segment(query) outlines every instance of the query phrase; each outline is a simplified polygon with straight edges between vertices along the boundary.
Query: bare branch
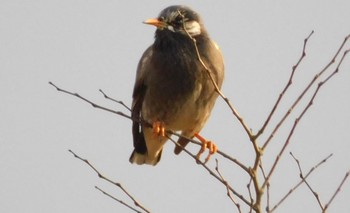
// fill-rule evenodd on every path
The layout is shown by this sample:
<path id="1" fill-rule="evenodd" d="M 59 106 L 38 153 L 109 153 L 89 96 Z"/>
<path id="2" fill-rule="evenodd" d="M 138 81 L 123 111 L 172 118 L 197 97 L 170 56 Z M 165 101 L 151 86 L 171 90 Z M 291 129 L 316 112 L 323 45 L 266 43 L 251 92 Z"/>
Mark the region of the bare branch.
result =
<path id="1" fill-rule="evenodd" d="M 266 190 L 267 197 L 266 202 L 267 203 L 266 206 L 266 210 L 268 213 L 270 206 L 270 183 L 268 182 L 266 186 L 267 187 Z M 264 178 L 265 180 L 266 178 L 266 174 L 264 170 L 264 168 L 262 164 L 262 160 L 259 165 L 259 167 L 261 171 Z"/>
<path id="2" fill-rule="evenodd" d="M 236 201 L 234 199 L 229 189 L 229 185 L 228 183 L 223 176 L 219 170 L 219 164 L 217 159 L 215 159 L 216 161 L 216 165 L 215 169 L 219 175 L 223 182 L 224 180 L 227 192 L 227 195 L 230 199 L 235 205 L 240 213 L 241 213 L 240 204 Z"/>
<path id="3" fill-rule="evenodd" d="M 304 182 L 312 193 L 317 201 L 321 209 L 323 210 L 324 208 L 321 201 L 319 196 L 317 192 L 313 189 L 309 183 L 305 178 L 303 174 L 302 169 L 300 163 L 300 161 L 294 156 L 292 152 L 290 152 L 290 155 L 293 157 L 297 164 L 299 170 L 299 174 L 301 179 L 305 181 Z"/>
<path id="4" fill-rule="evenodd" d="M 331 198 L 325 206 L 323 210 L 323 213 L 326 212 L 326 211 L 335 198 L 339 193 L 343 185 L 346 181 L 350 174 L 350 171 L 348 171 L 345 175 L 343 179 L 336 190 Z"/>
<path id="5" fill-rule="evenodd" d="M 312 105 L 314 100 L 318 93 L 321 87 L 337 73 L 338 73 L 340 65 L 341 65 L 345 57 L 349 51 L 347 50 L 346 50 L 343 55 L 336 68 L 325 80 L 320 82 L 317 87 L 312 96 L 310 100 L 306 106 L 300 114 L 295 120 L 293 127 L 292 127 L 288 136 L 282 148 L 277 156 L 271 169 L 264 183 L 261 188 L 263 189 L 264 188 L 271 177 L 280 159 L 286 148 L 289 144 L 292 136 L 299 122 L 303 117 L 304 115 Z M 292 107 L 290 108 L 281 121 L 276 127 L 277 128 L 273 132 L 279 128 L 279 124 L 283 123 L 284 119 L 288 116 L 297 103 L 301 100 L 304 95 L 318 78 L 324 73 L 325 69 L 318 73 L 301 94 L 294 103 Z M 326 67 L 328 68 L 333 62 L 336 58 L 343 47 L 345 43 L 350 36 L 347 36 L 346 38 L 335 55 L 332 60 Z M 265 148 L 269 142 L 269 138 L 266 143 L 264 144 Z M 272 133 L 270 137 L 271 139 L 274 133 Z"/>
<path id="6" fill-rule="evenodd" d="M 218 150 L 217 153 L 218 154 L 232 162 L 236 164 L 245 171 L 249 174 L 249 168 L 245 166 L 245 165 L 235 158 L 232 157 L 224 152 L 220 150 Z M 184 136 L 180 134 L 173 131 L 167 130 L 166 132 L 171 135 L 175 135 L 175 136 L 184 138 L 191 142 L 192 143 L 201 146 L 201 143 L 195 140 Z M 179 146 L 181 146 L 180 144 Z"/>
<path id="7" fill-rule="evenodd" d="M 268 212 L 272 212 L 278 208 L 292 193 L 296 191 L 296 189 L 300 187 L 311 174 L 320 166 L 325 163 L 326 163 L 327 160 L 333 156 L 333 154 L 331 154 L 327 156 L 327 157 L 322 160 L 317 164 L 311 168 L 305 176 L 303 176 L 299 182 L 287 192 L 285 196 L 281 197 L 283 198 Z"/>
<path id="8" fill-rule="evenodd" d="M 182 147 L 184 152 L 185 152 L 193 158 L 197 163 L 198 164 L 202 166 L 203 168 L 209 172 L 209 174 L 216 178 L 217 180 L 226 186 L 229 190 L 230 191 L 239 198 L 245 203 L 248 205 L 250 205 L 249 201 L 244 198 L 244 196 L 240 194 L 224 181 L 217 175 L 216 175 L 214 171 L 213 171 L 204 163 L 196 158 L 196 156 L 190 152 L 184 147 Z M 173 139 L 167 135 L 168 139 L 174 143 L 175 145 L 180 146 L 182 146 L 179 144 Z"/>
<path id="9" fill-rule="evenodd" d="M 77 93 L 74 93 L 60 88 L 53 83 L 51 82 L 49 82 L 49 84 L 56 88 L 57 91 L 62 92 L 68 94 L 72 96 L 74 96 L 90 104 L 95 108 L 96 108 L 116 114 L 122 116 L 126 118 L 132 119 L 131 116 L 127 115 L 120 111 L 116 111 L 99 105 L 83 97 Z"/>
<path id="10" fill-rule="evenodd" d="M 249 206 L 250 208 L 249 212 L 252 212 L 253 210 L 254 200 L 252 195 L 251 188 L 252 178 L 250 178 L 249 183 L 248 181 L 247 187 L 249 195 L 250 200 L 251 202 Z"/>
<path id="11" fill-rule="evenodd" d="M 105 195 L 120 203 L 125 206 L 134 211 L 138 213 L 142 213 L 142 212 L 136 209 L 123 201 L 113 196 L 100 188 L 96 186 L 94 187 Z"/>
<path id="12" fill-rule="evenodd" d="M 350 35 L 348 35 L 340 46 L 336 52 L 336 53 L 327 65 L 318 73 L 315 76 L 306 87 L 302 93 L 300 95 L 295 101 L 276 126 L 272 132 L 269 137 L 264 144 L 262 148 L 264 150 L 270 142 L 280 127 L 284 122 L 286 119 L 304 96 L 314 84 L 324 73 L 335 61 L 341 51 L 349 38 L 350 38 Z M 346 51 L 345 50 L 344 55 L 346 55 L 348 51 Z M 342 63 L 342 59 L 341 61 L 338 65 L 338 66 Z M 331 77 L 333 76 L 328 76 Z"/>
<path id="13" fill-rule="evenodd" d="M 249 174 L 249 168 L 248 168 L 238 160 L 237 159 L 232 157 L 225 153 L 219 150 L 216 152 L 225 158 L 235 163 L 236 164 L 245 171 Z"/>
<path id="14" fill-rule="evenodd" d="M 122 101 L 117 100 L 106 95 L 106 93 L 101 89 L 98 90 L 103 94 L 103 96 L 107 99 L 117 103 L 121 105 L 129 111 L 131 112 L 131 108 L 129 107 Z"/>
<path id="15" fill-rule="evenodd" d="M 74 157 L 82 161 L 88 165 L 91 169 L 93 169 L 98 176 L 100 178 L 118 187 L 133 201 L 134 205 L 140 208 L 144 211 L 149 213 L 150 211 L 147 209 L 131 195 L 120 183 L 116 182 L 115 182 L 101 174 L 88 160 L 81 157 L 76 154 L 71 150 L 68 151 L 73 154 Z"/>
<path id="16" fill-rule="evenodd" d="M 280 94 L 269 115 L 265 122 L 261 128 L 256 135 L 256 138 L 260 136 L 264 131 L 271 119 L 275 111 L 278 107 L 281 100 L 288 89 L 292 84 L 294 75 L 299 65 L 305 57 L 306 55 L 306 46 L 309 39 L 312 35 L 314 32 L 315 31 L 311 31 L 311 32 L 304 40 L 304 42 L 301 56 L 300 57 L 296 64 L 292 67 L 292 71 L 287 83 L 285 87 Z"/>

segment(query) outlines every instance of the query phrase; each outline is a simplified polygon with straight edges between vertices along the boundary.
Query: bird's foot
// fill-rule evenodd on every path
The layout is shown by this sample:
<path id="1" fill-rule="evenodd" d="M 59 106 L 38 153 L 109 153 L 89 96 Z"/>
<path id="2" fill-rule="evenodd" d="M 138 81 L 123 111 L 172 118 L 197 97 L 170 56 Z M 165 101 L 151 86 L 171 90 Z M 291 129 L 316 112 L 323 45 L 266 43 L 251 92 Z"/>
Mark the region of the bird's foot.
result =
<path id="1" fill-rule="evenodd" d="M 205 159 L 204 164 L 208 162 L 211 156 L 211 155 L 215 154 L 218 150 L 217 146 L 211 141 L 209 141 L 204 138 L 197 133 L 196 132 L 194 136 L 202 143 L 201 148 L 196 156 L 197 163 L 199 163 L 201 154 L 205 151 L 206 147 L 209 151 L 209 152 L 208 156 Z"/>
<path id="2" fill-rule="evenodd" d="M 156 135 L 160 136 L 165 137 L 165 130 L 164 123 L 159 121 L 155 121 L 154 123 L 153 121 L 152 128 L 153 126 L 153 131 Z"/>

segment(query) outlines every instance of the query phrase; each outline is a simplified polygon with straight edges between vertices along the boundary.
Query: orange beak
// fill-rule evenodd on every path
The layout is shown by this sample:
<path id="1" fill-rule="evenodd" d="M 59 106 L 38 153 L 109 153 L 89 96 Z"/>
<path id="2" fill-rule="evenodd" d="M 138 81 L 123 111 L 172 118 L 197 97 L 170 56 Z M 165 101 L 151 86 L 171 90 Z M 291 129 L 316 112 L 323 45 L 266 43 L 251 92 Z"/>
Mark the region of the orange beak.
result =
<path id="1" fill-rule="evenodd" d="M 161 21 L 156 18 L 152 18 L 150 19 L 149 19 L 143 22 L 145 24 L 147 24 L 155 26 L 158 28 L 162 28 L 161 29 L 166 27 L 166 23 Z"/>

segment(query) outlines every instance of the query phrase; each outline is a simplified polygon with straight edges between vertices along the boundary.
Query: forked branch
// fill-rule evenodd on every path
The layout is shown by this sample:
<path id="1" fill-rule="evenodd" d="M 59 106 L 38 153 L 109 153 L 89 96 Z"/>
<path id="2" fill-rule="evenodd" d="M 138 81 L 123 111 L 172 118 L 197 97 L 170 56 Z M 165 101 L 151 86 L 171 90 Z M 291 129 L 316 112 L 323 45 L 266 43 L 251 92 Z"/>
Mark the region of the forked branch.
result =
<path id="1" fill-rule="evenodd" d="M 342 51 L 347 41 L 350 37 L 350 35 L 348 35 L 344 40 L 329 63 L 318 73 L 315 76 L 306 87 L 300 95 L 295 101 L 275 127 L 266 141 L 262 147 L 263 151 L 267 146 L 269 144 L 271 140 L 279 129 L 280 127 L 285 121 L 294 109 L 303 98 L 304 96 L 310 89 L 314 84 L 325 72 L 332 64 L 334 64 L 341 51 Z M 349 50 L 346 50 L 340 62 L 339 62 L 337 67 L 341 65 L 344 58 L 347 54 Z M 336 68 L 336 72 L 333 74 L 328 76 L 328 78 L 330 78 L 339 70 L 337 69 Z"/>
<path id="2" fill-rule="evenodd" d="M 265 121 L 263 125 L 256 135 L 256 138 L 260 136 L 262 134 L 269 123 L 271 119 L 279 105 L 280 102 L 284 96 L 289 87 L 292 85 L 294 75 L 297 69 L 305 57 L 306 55 L 306 47 L 309 40 L 312 35 L 313 35 L 314 31 L 312 31 L 304 40 L 304 42 L 301 56 L 300 57 L 296 64 L 292 67 L 292 71 L 287 83 L 282 91 L 279 96 L 270 113 Z"/>
<path id="3" fill-rule="evenodd" d="M 290 141 L 299 122 L 301 120 L 312 105 L 316 97 L 322 86 L 324 86 L 326 82 L 328 82 L 339 70 L 339 68 L 347 54 L 348 54 L 349 50 L 346 50 L 337 65 L 334 71 L 325 78 L 325 80 L 321 81 L 317 86 L 317 87 L 308 103 L 300 114 L 295 120 L 294 124 L 290 131 L 288 136 L 284 144 L 276 158 L 271 169 L 268 174 L 267 178 L 265 180 L 264 184 L 262 185 L 262 189 L 265 188 L 265 187 L 272 175 L 279 161 L 290 142 Z M 295 102 L 299 102 L 302 98 L 304 94 L 308 91 L 310 87 L 317 78 L 319 77 L 320 73 L 315 76 L 315 77 L 310 83 L 307 87 L 298 98 L 299 99 Z M 343 43 L 340 49 L 344 46 L 344 43 Z M 338 50 L 337 55 L 340 54 Z M 320 72 L 322 73 L 325 71 L 323 70 Z M 335 60 L 336 56 L 335 58 L 332 60 Z M 290 113 L 286 112 L 288 113 L 286 115 Z"/>
<path id="4" fill-rule="evenodd" d="M 307 179 L 312 173 L 318 169 L 318 167 L 322 165 L 327 162 L 328 159 L 332 157 L 332 154 L 329 155 L 314 166 L 304 175 L 301 172 L 300 175 L 301 180 L 285 194 L 280 201 L 278 201 L 276 205 L 274 205 L 272 209 L 269 211 L 267 212 L 271 213 L 277 209 L 291 194 L 295 192 L 297 188 L 298 188 L 303 184 L 304 184 Z M 293 159 L 297 160 L 296 158 Z M 302 171 L 300 170 L 299 170 L 300 172 Z M 297 162 L 298 164 L 298 161 Z"/>
<path id="5" fill-rule="evenodd" d="M 74 157 L 82 161 L 87 164 L 90 168 L 94 170 L 98 176 L 100 178 L 116 186 L 122 190 L 124 194 L 128 196 L 133 202 L 135 206 L 140 208 L 145 212 L 150 213 L 150 211 L 146 208 L 129 193 L 120 183 L 113 181 L 105 176 L 96 169 L 88 160 L 83 158 L 76 154 L 71 150 L 68 151 L 73 154 Z M 120 203 L 133 210 L 137 212 L 140 212 L 136 210 L 133 209 L 135 208 L 130 208 L 130 205 L 126 205 L 123 201 Z M 105 194 L 112 198 L 114 197 L 109 195 L 109 194 L 98 188 L 101 191 Z"/>
<path id="6" fill-rule="evenodd" d="M 325 213 L 326 211 L 329 207 L 332 202 L 333 202 L 335 198 L 339 193 L 341 191 L 342 187 L 346 181 L 350 174 L 350 171 L 348 171 L 345 175 L 341 182 L 330 199 L 328 202 L 324 207 L 324 208 L 322 212 Z"/>

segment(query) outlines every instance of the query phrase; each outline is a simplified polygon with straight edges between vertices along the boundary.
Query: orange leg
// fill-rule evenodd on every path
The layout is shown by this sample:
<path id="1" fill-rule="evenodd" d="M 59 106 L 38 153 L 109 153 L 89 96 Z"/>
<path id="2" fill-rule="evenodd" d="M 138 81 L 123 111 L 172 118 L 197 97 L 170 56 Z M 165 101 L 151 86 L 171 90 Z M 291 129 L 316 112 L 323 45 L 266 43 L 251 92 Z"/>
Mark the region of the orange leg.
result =
<path id="1" fill-rule="evenodd" d="M 197 133 L 195 133 L 194 136 L 195 137 L 199 140 L 202 144 L 201 148 L 196 156 L 197 161 L 201 160 L 200 159 L 201 154 L 205 151 L 206 148 L 208 148 L 209 152 L 208 156 L 205 159 L 204 163 L 207 163 L 209 160 L 211 156 L 211 155 L 215 154 L 218 150 L 217 146 L 212 142 L 207 140 L 201 136 Z"/>
<path id="2" fill-rule="evenodd" d="M 164 137 L 165 137 L 165 130 L 164 123 L 159 121 L 155 121 L 157 122 L 153 122 L 152 126 L 153 128 L 153 132 L 158 135 Z"/>

